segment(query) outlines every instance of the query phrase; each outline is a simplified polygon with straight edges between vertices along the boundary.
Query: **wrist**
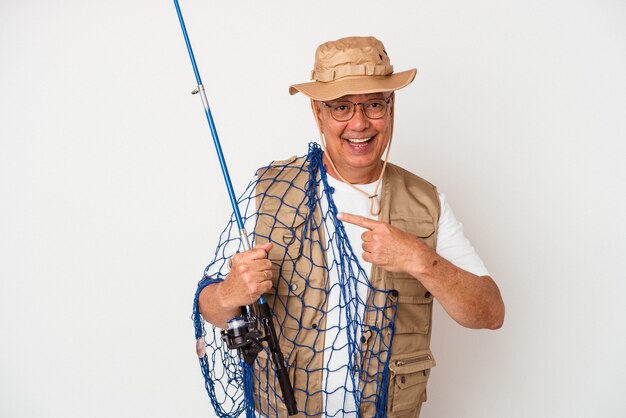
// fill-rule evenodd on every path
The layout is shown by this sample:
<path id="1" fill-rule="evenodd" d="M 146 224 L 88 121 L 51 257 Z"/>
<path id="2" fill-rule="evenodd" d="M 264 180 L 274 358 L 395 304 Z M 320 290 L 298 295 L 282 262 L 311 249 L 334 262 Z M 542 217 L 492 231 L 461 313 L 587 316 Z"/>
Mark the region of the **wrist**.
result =
<path id="1" fill-rule="evenodd" d="M 407 263 L 405 270 L 407 273 L 419 279 L 433 275 L 433 268 L 437 267 L 440 261 L 440 258 L 437 253 L 418 239 L 416 238 L 414 243 L 411 257 L 407 257 Z"/>
<path id="2" fill-rule="evenodd" d="M 219 310 L 223 312 L 227 312 L 232 310 L 237 307 L 233 305 L 231 300 L 230 302 L 229 294 L 226 282 L 222 281 L 223 282 L 216 283 L 217 287 L 215 294 L 215 300 L 213 301 L 217 306 Z M 228 278 L 224 279 L 228 281 Z"/>

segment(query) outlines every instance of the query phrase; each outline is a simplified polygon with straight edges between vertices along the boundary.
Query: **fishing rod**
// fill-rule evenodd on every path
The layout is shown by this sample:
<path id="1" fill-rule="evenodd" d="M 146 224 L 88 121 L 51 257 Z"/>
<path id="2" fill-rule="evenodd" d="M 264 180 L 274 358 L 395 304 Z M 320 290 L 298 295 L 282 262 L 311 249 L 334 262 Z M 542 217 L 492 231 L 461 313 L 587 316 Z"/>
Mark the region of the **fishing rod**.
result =
<path id="1" fill-rule="evenodd" d="M 289 415 L 296 415 L 298 411 L 293 389 L 288 375 L 287 364 L 281 351 L 277 334 L 272 319 L 272 313 L 263 294 L 258 301 L 259 312 L 256 316 L 250 304 L 242 308 L 241 316 L 228 320 L 228 328 L 221 331 L 222 339 L 230 350 L 236 349 L 241 359 L 252 366 L 259 352 L 263 350 L 262 342 L 267 342 L 276 371 L 283 396 Z M 224 179 L 233 211 L 239 230 L 239 234 L 244 252 L 251 249 L 247 231 L 243 222 L 215 125 L 210 107 L 198 69 L 178 0 L 173 0 L 176 10 L 197 83 L 197 87 L 193 90 L 192 94 L 200 94 L 205 113 Z"/>

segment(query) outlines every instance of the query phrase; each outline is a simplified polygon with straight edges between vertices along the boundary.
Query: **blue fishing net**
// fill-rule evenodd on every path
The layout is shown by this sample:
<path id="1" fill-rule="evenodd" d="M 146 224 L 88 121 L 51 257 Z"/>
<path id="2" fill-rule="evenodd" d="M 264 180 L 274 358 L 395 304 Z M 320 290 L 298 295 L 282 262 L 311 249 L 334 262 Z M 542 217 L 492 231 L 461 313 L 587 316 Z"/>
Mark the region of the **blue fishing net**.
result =
<path id="1" fill-rule="evenodd" d="M 274 321 L 301 416 L 385 416 L 389 373 L 389 361 L 397 304 L 390 291 L 373 288 L 353 251 L 333 200 L 334 189 L 328 184 L 320 146 L 312 143 L 306 156 L 271 164 L 258 170 L 238 202 L 252 245 L 273 242 L 274 246 L 268 256 L 272 262 L 274 288 L 265 296 L 274 314 Z M 222 341 L 219 328 L 205 323 L 198 309 L 198 297 L 203 288 L 227 278 L 230 257 L 242 249 L 238 226 L 233 215 L 222 233 L 213 259 L 206 269 L 195 296 L 193 315 L 198 354 L 207 392 L 218 417 L 283 417 L 287 416 L 275 369 L 266 350 L 260 353 L 252 366 L 248 366 Z"/>

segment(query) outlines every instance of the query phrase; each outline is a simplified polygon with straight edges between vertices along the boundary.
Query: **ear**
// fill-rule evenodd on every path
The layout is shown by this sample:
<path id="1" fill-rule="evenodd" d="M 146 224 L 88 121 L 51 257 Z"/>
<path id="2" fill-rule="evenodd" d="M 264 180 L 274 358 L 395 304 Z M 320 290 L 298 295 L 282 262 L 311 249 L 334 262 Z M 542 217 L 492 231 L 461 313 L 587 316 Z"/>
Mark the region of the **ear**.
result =
<path id="1" fill-rule="evenodd" d="M 321 134 L 322 132 L 322 111 L 320 107 L 318 102 L 312 99 L 309 101 L 311 102 L 311 106 L 314 116 L 315 119 L 319 130 Z"/>

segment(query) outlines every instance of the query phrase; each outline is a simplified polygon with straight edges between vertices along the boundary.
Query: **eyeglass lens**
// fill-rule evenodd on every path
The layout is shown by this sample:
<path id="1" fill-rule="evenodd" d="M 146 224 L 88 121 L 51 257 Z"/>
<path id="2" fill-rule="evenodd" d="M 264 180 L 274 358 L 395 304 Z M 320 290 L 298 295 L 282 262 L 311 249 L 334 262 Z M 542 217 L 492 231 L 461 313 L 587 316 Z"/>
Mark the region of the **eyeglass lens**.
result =
<path id="1" fill-rule="evenodd" d="M 352 118 L 355 112 L 356 105 L 361 105 L 365 116 L 371 119 L 379 119 L 384 115 L 388 101 L 381 99 L 372 99 L 361 103 L 355 103 L 348 101 L 339 101 L 325 104 L 330 108 L 331 115 L 338 121 L 346 121 Z"/>

